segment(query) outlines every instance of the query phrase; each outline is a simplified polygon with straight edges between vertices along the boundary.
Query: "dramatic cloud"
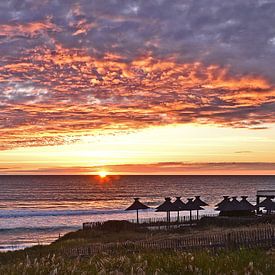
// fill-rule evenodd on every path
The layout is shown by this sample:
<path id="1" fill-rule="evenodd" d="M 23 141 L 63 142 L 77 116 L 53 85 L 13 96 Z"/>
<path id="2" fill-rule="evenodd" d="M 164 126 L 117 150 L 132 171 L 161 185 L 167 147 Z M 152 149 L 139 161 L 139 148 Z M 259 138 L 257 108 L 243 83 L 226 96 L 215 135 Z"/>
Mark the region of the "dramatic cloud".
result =
<path id="1" fill-rule="evenodd" d="M 216 0 L 180 1 L 159 0 L 151 1 L 122 1 L 117 0 L 101 1 L 45 1 L 16 0 L 0 2 L 0 150 L 23 146 L 53 145 L 74 142 L 82 135 L 95 134 L 101 131 L 126 131 L 151 126 L 194 122 L 255 129 L 265 128 L 265 123 L 275 123 L 275 68 L 271 60 L 275 60 L 275 1 L 220 1 Z"/>

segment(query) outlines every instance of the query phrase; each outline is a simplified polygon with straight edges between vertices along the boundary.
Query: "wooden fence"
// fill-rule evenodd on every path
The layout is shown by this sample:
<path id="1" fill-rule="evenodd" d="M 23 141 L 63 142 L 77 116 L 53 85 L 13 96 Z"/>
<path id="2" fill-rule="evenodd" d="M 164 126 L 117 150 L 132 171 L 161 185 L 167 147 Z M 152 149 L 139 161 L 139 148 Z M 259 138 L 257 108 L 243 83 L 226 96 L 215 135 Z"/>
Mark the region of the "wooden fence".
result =
<path id="1" fill-rule="evenodd" d="M 229 233 L 219 233 L 196 236 L 175 238 L 158 240 L 145 240 L 133 242 L 105 243 L 107 244 L 92 244 L 85 247 L 66 250 L 63 250 L 65 254 L 72 257 L 77 256 L 86 256 L 95 254 L 101 252 L 114 252 L 122 250 L 132 251 L 149 250 L 180 250 L 187 251 L 196 250 L 204 248 L 213 250 L 220 249 L 230 249 L 242 247 L 252 248 L 253 247 L 258 247 L 267 248 L 275 246 L 275 238 L 274 234 L 275 232 L 274 227 L 270 226 L 236 231 L 232 231 Z"/>
<path id="2" fill-rule="evenodd" d="M 190 220 L 190 215 L 186 216 L 185 215 L 179 216 L 179 218 L 176 216 L 171 217 L 170 220 L 170 224 L 178 224 L 190 223 L 190 221 L 195 223 L 197 221 L 204 217 L 216 217 L 219 215 L 217 214 L 199 214 L 198 217 L 195 215 L 194 214 Z M 154 217 L 152 218 L 143 218 L 139 219 L 139 224 L 147 226 L 149 224 L 163 224 L 163 223 L 167 224 L 167 218 L 165 217 Z M 133 223 L 137 223 L 136 219 L 130 219 L 129 222 Z"/>
<path id="3" fill-rule="evenodd" d="M 169 225 L 173 225 L 177 226 L 192 223 L 194 226 L 197 222 L 197 221 L 204 217 L 216 217 L 219 215 L 217 214 L 202 214 L 204 215 L 194 216 L 190 220 L 190 216 L 180 216 L 178 220 L 178 217 L 171 217 L 169 224 Z M 166 218 L 158 217 L 155 217 L 151 218 L 145 218 L 139 219 L 139 226 L 152 227 L 164 226 L 168 225 L 167 220 Z M 107 221 L 104 221 L 100 222 L 87 222 L 83 223 L 83 229 L 91 229 L 99 227 L 105 223 Z M 134 219 L 129 219 L 131 220 L 125 220 L 131 223 L 135 224 L 138 222 Z"/>

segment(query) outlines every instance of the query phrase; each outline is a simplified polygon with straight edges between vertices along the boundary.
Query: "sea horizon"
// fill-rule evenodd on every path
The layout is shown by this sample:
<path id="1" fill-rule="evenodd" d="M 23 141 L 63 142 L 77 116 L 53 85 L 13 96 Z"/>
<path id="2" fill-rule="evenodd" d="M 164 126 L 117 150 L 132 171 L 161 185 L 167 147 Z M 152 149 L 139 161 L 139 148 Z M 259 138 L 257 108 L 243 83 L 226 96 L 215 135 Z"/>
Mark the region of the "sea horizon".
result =
<path id="1" fill-rule="evenodd" d="M 117 176 L 222 176 L 245 176 L 243 177 L 252 176 L 250 177 L 257 176 L 270 176 L 274 177 L 275 175 L 273 174 L 114 174 L 108 173 L 107 175 L 108 177 Z M 0 174 L 0 178 L 2 176 L 89 176 L 100 177 L 98 173 L 94 173 L 96 174 Z"/>

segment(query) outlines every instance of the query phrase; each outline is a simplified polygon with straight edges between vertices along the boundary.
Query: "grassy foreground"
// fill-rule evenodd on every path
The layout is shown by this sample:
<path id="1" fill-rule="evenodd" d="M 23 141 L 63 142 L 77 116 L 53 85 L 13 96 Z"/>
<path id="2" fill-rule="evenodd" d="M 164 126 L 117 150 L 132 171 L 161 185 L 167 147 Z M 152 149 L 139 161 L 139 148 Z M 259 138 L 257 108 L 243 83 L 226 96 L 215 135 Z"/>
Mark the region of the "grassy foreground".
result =
<path id="1" fill-rule="evenodd" d="M 78 258 L 70 259 L 60 255 L 52 254 L 32 259 L 27 256 L 22 260 L 0 266 L 0 274 L 95 274 L 275 274 L 274 256 L 268 255 L 265 251 L 257 250 L 252 250 L 241 249 L 233 251 L 227 252 L 212 253 L 205 251 L 195 253 L 177 252 L 173 251 L 167 252 L 160 252 L 146 251 L 139 253 L 130 253 L 122 252 L 110 255 L 104 253 L 85 258 Z"/>
<path id="2" fill-rule="evenodd" d="M 105 223 L 104 227 L 93 230 L 80 231 L 69 233 L 49 246 L 38 246 L 19 251 L 0 253 L 0 275 L 16 274 L 49 274 L 53 275 L 62 274 L 275 274 L 275 251 L 268 251 L 257 249 L 237 249 L 230 251 L 221 251 L 215 252 L 204 249 L 200 251 L 190 253 L 179 251 L 162 251 L 142 250 L 138 252 L 128 251 L 121 249 L 111 253 L 113 254 L 103 252 L 90 256 L 78 258 L 71 258 L 65 255 L 61 250 L 65 248 L 78 247 L 92 243 L 104 243 L 130 240 L 132 241 L 137 240 L 170 238 L 176 235 L 201 234 L 205 231 L 209 231 L 222 230 L 219 228 L 207 228 L 195 230 L 186 229 L 182 232 L 152 232 L 135 228 L 124 227 L 124 223 L 112 224 Z"/>

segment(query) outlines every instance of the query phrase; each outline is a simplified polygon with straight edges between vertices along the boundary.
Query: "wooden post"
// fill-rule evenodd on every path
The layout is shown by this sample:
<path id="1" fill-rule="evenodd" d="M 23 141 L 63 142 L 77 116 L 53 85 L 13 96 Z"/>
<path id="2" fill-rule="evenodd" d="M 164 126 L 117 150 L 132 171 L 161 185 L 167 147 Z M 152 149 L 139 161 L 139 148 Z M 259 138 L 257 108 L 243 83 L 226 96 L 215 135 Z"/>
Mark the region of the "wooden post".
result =
<path id="1" fill-rule="evenodd" d="M 260 202 L 260 198 L 258 194 L 256 197 L 256 208 L 257 206 L 256 211 L 258 215 L 259 213 L 259 206 L 258 206 Z"/>
<path id="2" fill-rule="evenodd" d="M 231 233 L 228 233 L 226 236 L 226 248 L 229 249 L 231 248 Z"/>
<path id="3" fill-rule="evenodd" d="M 275 246 L 275 235 L 274 232 L 275 234 L 274 230 L 275 232 L 274 228 L 271 228 L 272 232 L 271 230 L 271 247 Z"/>
<path id="4" fill-rule="evenodd" d="M 170 211 L 168 211 L 168 229 L 170 229 Z"/>

